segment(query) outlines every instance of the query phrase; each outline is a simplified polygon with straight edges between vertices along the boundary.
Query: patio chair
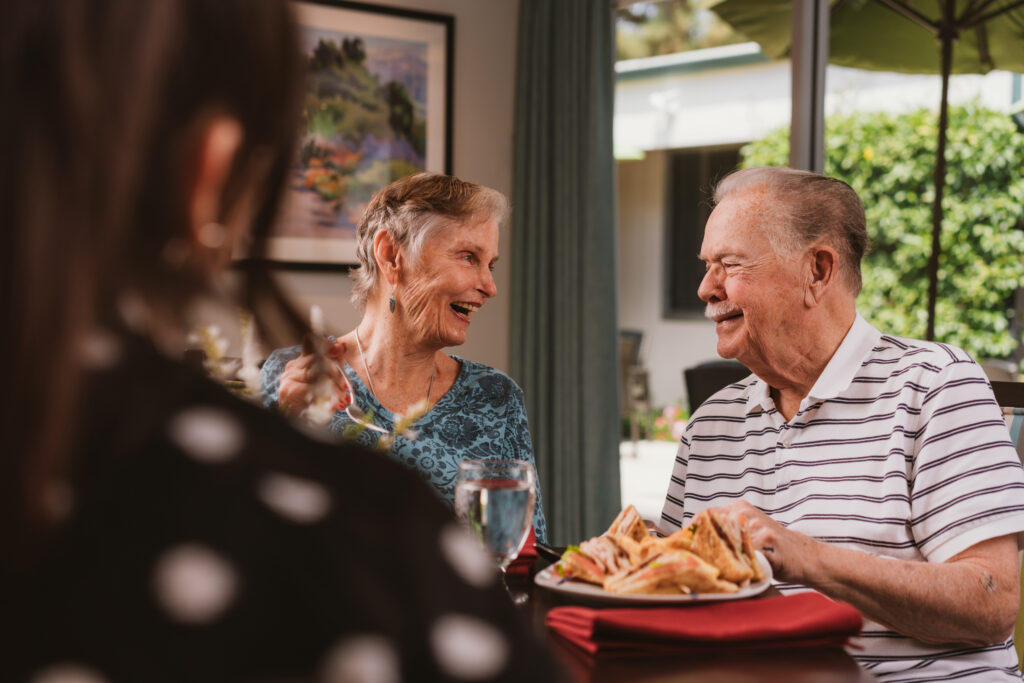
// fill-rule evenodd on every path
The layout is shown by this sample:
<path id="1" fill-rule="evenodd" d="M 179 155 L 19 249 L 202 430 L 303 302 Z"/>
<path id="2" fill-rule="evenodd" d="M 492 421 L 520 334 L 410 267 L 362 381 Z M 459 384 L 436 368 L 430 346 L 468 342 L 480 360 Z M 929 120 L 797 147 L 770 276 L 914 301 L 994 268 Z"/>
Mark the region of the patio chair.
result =
<path id="1" fill-rule="evenodd" d="M 1022 426 L 1024 426 L 1024 382 L 998 381 L 992 381 L 991 383 L 996 400 L 1002 409 L 1005 421 L 1010 432 L 1011 439 L 1015 446 L 1018 456 L 1024 465 L 1024 441 L 1021 437 Z"/>
<path id="2" fill-rule="evenodd" d="M 734 360 L 714 360 L 701 363 L 682 372 L 691 414 L 706 400 L 719 390 L 730 384 L 743 379 L 750 375 L 750 371 L 742 364 Z"/>
<path id="3" fill-rule="evenodd" d="M 639 353 L 643 332 L 635 330 L 619 330 L 620 416 L 628 420 L 631 441 L 635 443 L 640 437 L 640 415 L 649 409 L 649 397 L 648 372 L 640 365 Z"/>
<path id="4" fill-rule="evenodd" d="M 624 329 L 619 331 L 619 363 L 620 385 L 620 413 L 625 416 L 635 410 L 636 391 L 633 387 L 636 383 L 635 377 L 640 369 L 639 364 L 639 352 L 643 335 L 641 331 Z"/>

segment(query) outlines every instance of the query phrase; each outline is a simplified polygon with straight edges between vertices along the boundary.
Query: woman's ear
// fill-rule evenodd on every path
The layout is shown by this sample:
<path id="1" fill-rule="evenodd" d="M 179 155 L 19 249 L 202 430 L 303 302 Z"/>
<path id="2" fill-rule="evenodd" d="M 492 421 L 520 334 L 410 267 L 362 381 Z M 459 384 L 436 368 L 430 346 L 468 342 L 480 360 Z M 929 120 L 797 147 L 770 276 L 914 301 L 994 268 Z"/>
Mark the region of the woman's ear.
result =
<path id="1" fill-rule="evenodd" d="M 805 305 L 811 308 L 820 304 L 829 288 L 838 277 L 839 259 L 838 251 L 826 244 L 820 244 L 811 248 L 809 252 L 809 275 L 805 295 Z"/>
<path id="2" fill-rule="evenodd" d="M 217 116 L 205 120 L 200 127 L 194 152 L 191 178 L 187 186 L 188 190 L 187 201 L 191 247 L 214 248 L 222 246 L 228 237 L 225 226 L 220 225 L 224 208 L 221 204 L 223 191 L 244 135 L 242 127 L 237 120 L 226 116 Z"/>
<path id="3" fill-rule="evenodd" d="M 374 254 L 378 267 L 388 285 L 395 286 L 398 282 L 402 259 L 401 251 L 387 230 L 379 230 L 374 238 Z"/>

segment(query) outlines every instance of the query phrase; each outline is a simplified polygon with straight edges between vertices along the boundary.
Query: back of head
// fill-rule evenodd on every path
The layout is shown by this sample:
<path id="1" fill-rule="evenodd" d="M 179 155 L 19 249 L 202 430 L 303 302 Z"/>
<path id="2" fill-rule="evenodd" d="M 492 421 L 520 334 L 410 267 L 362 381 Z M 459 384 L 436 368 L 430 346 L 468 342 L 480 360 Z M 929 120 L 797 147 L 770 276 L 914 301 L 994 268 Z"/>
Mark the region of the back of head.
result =
<path id="1" fill-rule="evenodd" d="M 365 209 L 357 233 L 357 255 L 360 266 L 351 273 L 354 284 L 351 300 L 359 308 L 363 308 L 369 295 L 377 285 L 379 273 L 374 256 L 374 238 L 382 231 L 387 231 L 398 246 L 407 250 L 414 259 L 418 255 L 424 240 L 438 228 L 464 222 L 493 220 L 500 225 L 506 220 L 509 210 L 507 199 L 498 191 L 451 176 L 427 172 L 407 176 L 391 183 L 376 194 Z"/>
<path id="2" fill-rule="evenodd" d="M 802 248 L 821 242 L 829 244 L 840 254 L 842 280 L 855 296 L 861 289 L 860 263 L 868 246 L 865 215 L 862 203 L 854 190 L 844 181 L 810 172 L 781 167 L 755 167 L 737 171 L 723 178 L 715 188 L 714 201 L 716 205 L 730 198 L 749 197 L 760 199 L 759 214 L 776 251 L 791 254 Z"/>
<path id="3" fill-rule="evenodd" d="M 18 487 L 25 482 L 42 482 L 58 469 L 79 379 L 77 349 L 83 335 L 118 318 L 117 309 L 129 294 L 172 317 L 210 284 L 200 269 L 166 255 L 188 235 L 187 197 L 198 160 L 190 155 L 204 120 L 219 115 L 237 119 L 244 136 L 221 191 L 220 205 L 225 214 L 236 208 L 245 192 L 260 197 L 255 229 L 259 245 L 275 214 L 297 128 L 301 76 L 297 40 L 286 0 L 5 0 L 0 9 L 0 187 L 0 260 L 3 339 L 0 344 L 3 383 L 0 396 L 0 523 L 19 517 L 32 494 Z"/>

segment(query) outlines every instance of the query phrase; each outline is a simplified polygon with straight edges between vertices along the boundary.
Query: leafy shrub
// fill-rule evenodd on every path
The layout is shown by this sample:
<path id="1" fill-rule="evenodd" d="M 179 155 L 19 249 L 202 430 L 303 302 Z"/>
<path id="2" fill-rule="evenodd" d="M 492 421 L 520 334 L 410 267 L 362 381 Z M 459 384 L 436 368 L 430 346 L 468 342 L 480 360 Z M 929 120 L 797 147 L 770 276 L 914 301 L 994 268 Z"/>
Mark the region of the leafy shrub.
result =
<path id="1" fill-rule="evenodd" d="M 963 348 L 976 357 L 1007 357 L 1018 344 L 1009 324 L 1013 316 L 1012 297 L 1024 280 L 1024 140 L 1007 114 L 975 106 L 950 107 L 947 146 L 947 182 L 945 191 L 935 331 L 937 339 Z M 937 117 L 933 111 L 921 110 L 906 114 L 866 113 L 829 117 L 826 123 L 826 174 L 847 181 L 864 201 L 871 247 L 863 263 L 864 285 L 857 302 L 859 311 L 882 332 L 923 339 L 927 322 L 927 264 L 930 252 Z M 784 165 L 788 163 L 788 129 L 781 129 L 742 148 L 742 166 Z"/>

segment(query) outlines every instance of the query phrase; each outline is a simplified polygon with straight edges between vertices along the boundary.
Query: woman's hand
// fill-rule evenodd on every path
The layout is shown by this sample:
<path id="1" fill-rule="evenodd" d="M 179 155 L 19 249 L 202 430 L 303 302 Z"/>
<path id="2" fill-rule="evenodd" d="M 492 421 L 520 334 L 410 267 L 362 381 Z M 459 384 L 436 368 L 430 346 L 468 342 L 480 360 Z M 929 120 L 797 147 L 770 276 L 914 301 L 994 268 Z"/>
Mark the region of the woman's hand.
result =
<path id="1" fill-rule="evenodd" d="M 772 566 L 773 573 L 776 578 L 790 581 L 803 582 L 809 571 L 820 544 L 809 536 L 786 528 L 749 503 L 741 500 L 722 506 L 719 510 L 747 524 L 754 549 L 761 551 Z"/>
<path id="2" fill-rule="evenodd" d="M 286 415 L 297 416 L 310 405 L 314 397 L 314 385 L 318 379 L 315 369 L 315 357 L 311 340 L 307 338 L 304 342 L 302 354 L 285 365 L 278 387 L 278 406 Z M 340 340 L 332 343 L 324 338 L 324 354 L 328 361 L 324 368 L 333 386 L 336 399 L 335 410 L 343 410 L 352 402 L 348 381 L 341 368 L 346 350 L 346 344 Z"/>

